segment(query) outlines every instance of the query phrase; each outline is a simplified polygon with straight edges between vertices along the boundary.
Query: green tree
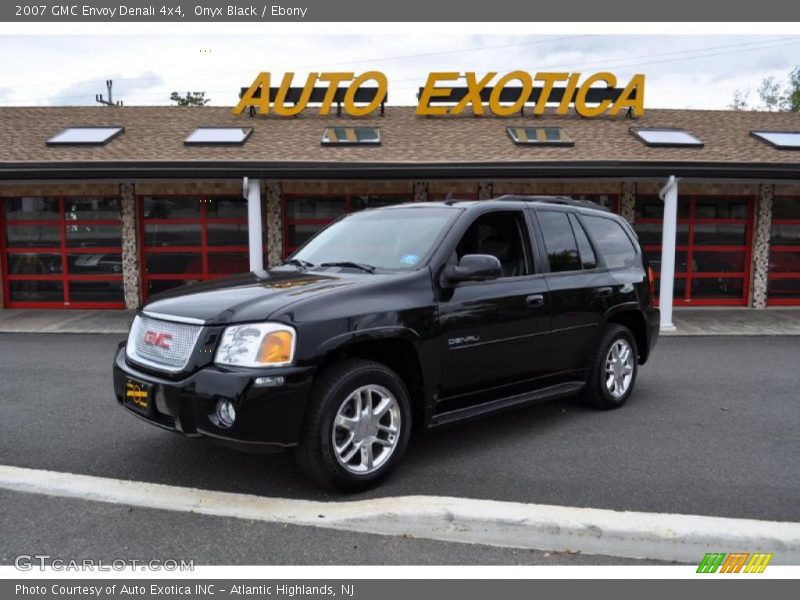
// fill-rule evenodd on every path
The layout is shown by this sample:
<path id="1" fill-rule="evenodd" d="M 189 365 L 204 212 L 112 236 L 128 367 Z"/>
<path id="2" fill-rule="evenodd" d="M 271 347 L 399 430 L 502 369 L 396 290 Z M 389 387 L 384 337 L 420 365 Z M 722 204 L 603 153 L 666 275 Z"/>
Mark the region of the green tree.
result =
<path id="1" fill-rule="evenodd" d="M 795 112 L 800 112 L 800 66 L 796 66 L 791 72 L 789 76 L 789 87 L 786 96 L 786 109 Z"/>
<path id="2" fill-rule="evenodd" d="M 785 96 L 780 84 L 772 75 L 763 79 L 761 84 L 758 89 L 758 93 L 764 105 L 768 111 L 779 110 L 783 110 L 785 102 Z"/>
<path id="3" fill-rule="evenodd" d="M 210 101 L 210 99 L 205 98 L 205 92 L 186 92 L 186 95 L 181 95 L 177 92 L 171 92 L 170 100 L 174 102 L 179 106 L 202 106 L 207 105 Z"/>
<path id="4" fill-rule="evenodd" d="M 739 111 L 750 110 L 749 101 L 750 90 L 735 89 L 734 92 L 732 101 L 729 105 L 729 109 Z"/>

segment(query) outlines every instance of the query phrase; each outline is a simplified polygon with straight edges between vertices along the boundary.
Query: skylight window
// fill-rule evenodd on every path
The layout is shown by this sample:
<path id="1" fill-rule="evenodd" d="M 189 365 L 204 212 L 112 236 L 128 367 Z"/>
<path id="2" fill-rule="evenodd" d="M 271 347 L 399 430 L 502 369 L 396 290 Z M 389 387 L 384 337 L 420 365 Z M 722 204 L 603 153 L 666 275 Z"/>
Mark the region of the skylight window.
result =
<path id="1" fill-rule="evenodd" d="M 56 135 L 52 137 L 46 142 L 48 146 L 71 145 L 102 145 L 106 144 L 117 137 L 124 132 L 124 128 L 120 126 L 83 126 L 79 127 L 72 127 L 65 129 Z"/>
<path id="2" fill-rule="evenodd" d="M 631 133 L 637 137 L 648 146 L 655 147 L 694 147 L 703 148 L 703 142 L 685 130 L 674 128 L 631 128 Z"/>
<path id="3" fill-rule="evenodd" d="M 574 146 L 574 142 L 569 138 L 562 128 L 558 127 L 544 127 L 540 126 L 532 127 L 510 126 L 505 129 L 515 144 L 522 145 L 547 146 Z"/>
<path id="4" fill-rule="evenodd" d="M 379 145 L 381 141 L 380 127 L 362 127 L 329 127 L 325 128 L 321 141 L 322 145 Z"/>
<path id="5" fill-rule="evenodd" d="M 194 130 L 184 141 L 184 145 L 242 145 L 252 133 L 253 127 L 202 127 Z"/>
<path id="6" fill-rule="evenodd" d="M 796 150 L 800 149 L 800 131 L 750 131 L 753 136 L 779 149 L 785 149 Z"/>

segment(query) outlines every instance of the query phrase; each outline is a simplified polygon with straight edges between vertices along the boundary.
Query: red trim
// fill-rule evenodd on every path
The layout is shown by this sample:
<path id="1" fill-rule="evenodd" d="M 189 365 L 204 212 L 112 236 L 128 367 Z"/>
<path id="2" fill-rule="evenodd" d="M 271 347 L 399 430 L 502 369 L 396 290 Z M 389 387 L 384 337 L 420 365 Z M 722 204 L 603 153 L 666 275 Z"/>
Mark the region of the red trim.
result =
<path id="1" fill-rule="evenodd" d="M 800 293 L 796 296 L 790 297 L 781 296 L 781 297 L 770 298 L 768 293 L 767 304 L 771 306 L 796 306 L 800 305 Z M 791 253 L 798 254 L 798 260 L 800 260 L 800 245 L 774 245 L 770 244 L 770 253 Z M 800 279 L 800 272 L 768 272 L 768 280 L 791 280 Z M 772 225 L 800 225 L 800 219 L 772 219 Z M 794 201 L 800 203 L 800 197 L 788 196 Z"/>
<path id="2" fill-rule="evenodd" d="M 66 219 L 65 206 L 68 196 L 51 197 L 57 201 L 59 213 L 57 219 L 15 219 L 9 222 L 5 217 L 5 202 L 0 202 L 0 267 L 5 275 L 3 279 L 4 303 L 8 308 L 124 308 L 124 302 L 71 302 L 69 281 L 122 281 L 122 274 L 73 274 L 69 273 L 68 258 L 70 254 L 122 254 L 122 246 L 69 246 L 67 238 L 67 227 L 76 225 L 87 226 L 101 225 L 121 227 L 121 219 Z M 61 303 L 49 301 L 39 302 L 22 302 L 10 300 L 10 281 L 61 281 L 63 289 L 63 299 Z M 18 254 L 59 254 L 61 262 L 61 273 L 45 275 L 39 274 L 8 274 L 8 256 Z M 31 247 L 21 246 L 8 246 L 6 239 L 6 227 L 12 225 L 46 227 L 59 227 L 59 241 L 56 245 Z"/>
<path id="3" fill-rule="evenodd" d="M 247 224 L 247 218 L 208 217 L 208 197 L 240 201 L 246 204 L 246 200 L 237 196 L 223 195 L 157 195 L 152 198 L 159 198 L 197 200 L 199 207 L 199 216 L 190 218 L 144 218 L 144 196 L 137 196 L 137 213 L 139 217 L 140 277 L 143 302 L 147 300 L 149 281 L 200 281 L 225 277 L 226 273 L 209 273 L 209 254 L 219 254 L 249 252 L 249 245 L 209 245 L 208 240 L 208 225 L 221 224 Z M 200 244 L 184 246 L 145 246 L 145 226 L 150 224 L 198 225 L 200 232 Z M 201 271 L 197 273 L 168 273 L 148 274 L 147 269 L 147 257 L 152 254 L 199 254 Z"/>
<path id="4" fill-rule="evenodd" d="M 686 281 L 684 296 L 673 299 L 676 305 L 703 306 L 728 306 L 733 305 L 746 306 L 749 298 L 753 232 L 754 228 L 755 200 L 753 196 L 732 197 L 722 196 L 726 198 L 747 199 L 747 219 L 718 218 L 720 219 L 696 218 L 697 200 L 714 196 L 705 195 L 683 196 L 684 203 L 688 199 L 688 217 L 678 218 L 678 223 L 688 226 L 687 238 L 688 243 L 676 244 L 676 252 L 686 252 L 686 270 L 675 273 L 675 278 Z M 735 244 L 703 245 L 695 243 L 695 226 L 706 224 L 743 224 L 745 228 L 745 243 L 741 245 Z M 744 262 L 744 272 L 692 272 L 693 261 L 696 254 L 705 252 L 739 252 L 743 254 Z M 692 281 L 704 279 L 733 279 L 742 281 L 742 296 L 738 298 L 695 298 L 692 293 Z M 657 218 L 636 218 L 636 224 L 662 224 L 662 220 Z M 661 244 L 645 244 L 644 249 L 651 252 L 661 251 Z M 655 276 L 660 277 L 658 271 Z"/>

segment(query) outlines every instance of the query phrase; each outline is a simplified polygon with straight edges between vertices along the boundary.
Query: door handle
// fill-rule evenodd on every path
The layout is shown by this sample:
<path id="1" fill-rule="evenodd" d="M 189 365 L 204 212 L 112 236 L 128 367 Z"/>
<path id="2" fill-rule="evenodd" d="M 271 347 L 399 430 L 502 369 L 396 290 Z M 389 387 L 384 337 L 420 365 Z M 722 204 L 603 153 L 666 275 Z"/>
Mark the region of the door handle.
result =
<path id="1" fill-rule="evenodd" d="M 533 294 L 535 295 L 530 295 L 526 297 L 526 304 L 531 307 L 540 307 L 544 305 L 544 296 L 541 294 Z"/>
<path id="2" fill-rule="evenodd" d="M 613 289 L 610 287 L 601 287 L 596 289 L 594 293 L 596 297 L 605 298 L 610 297 L 613 293 Z"/>

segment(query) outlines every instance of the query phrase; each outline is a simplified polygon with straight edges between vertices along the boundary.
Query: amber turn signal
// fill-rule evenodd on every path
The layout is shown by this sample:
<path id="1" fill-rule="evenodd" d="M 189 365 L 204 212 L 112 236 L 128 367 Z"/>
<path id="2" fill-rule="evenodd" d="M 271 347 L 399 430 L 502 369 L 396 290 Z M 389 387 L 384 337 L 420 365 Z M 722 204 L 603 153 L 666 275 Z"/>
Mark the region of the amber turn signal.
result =
<path id="1" fill-rule="evenodd" d="M 291 332 L 282 330 L 273 332 L 266 335 L 262 342 L 259 354 L 259 361 L 263 364 L 279 364 L 291 362 L 292 354 L 293 336 Z"/>

